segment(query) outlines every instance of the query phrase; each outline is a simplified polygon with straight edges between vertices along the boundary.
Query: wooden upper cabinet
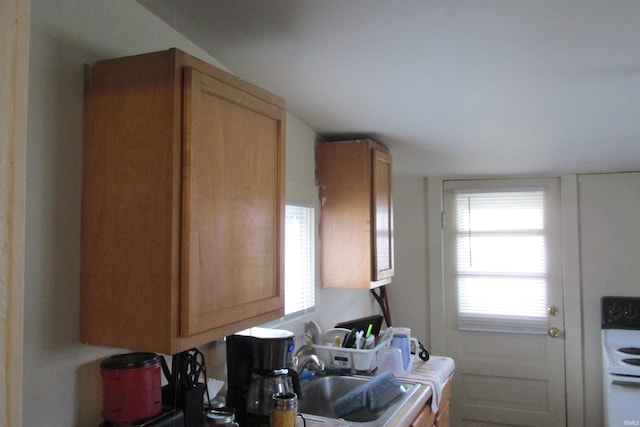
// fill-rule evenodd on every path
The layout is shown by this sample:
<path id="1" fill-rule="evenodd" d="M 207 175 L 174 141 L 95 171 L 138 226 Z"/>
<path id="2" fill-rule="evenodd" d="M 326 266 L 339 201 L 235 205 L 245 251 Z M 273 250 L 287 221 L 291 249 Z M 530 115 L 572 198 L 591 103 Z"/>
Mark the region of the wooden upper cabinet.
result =
<path id="1" fill-rule="evenodd" d="M 320 231 L 321 247 L 321 282 L 324 287 L 353 288 L 372 288 L 390 283 L 394 273 L 392 181 L 392 160 L 388 149 L 374 140 L 358 140 L 320 143 L 316 145 L 316 179 L 319 186 L 321 207 Z"/>
<path id="2" fill-rule="evenodd" d="M 83 180 L 81 330 L 83 343 L 173 354 L 284 315 L 283 272 L 285 113 L 284 100 L 176 49 L 98 62 L 87 70 L 85 98 L 85 131 Z"/>

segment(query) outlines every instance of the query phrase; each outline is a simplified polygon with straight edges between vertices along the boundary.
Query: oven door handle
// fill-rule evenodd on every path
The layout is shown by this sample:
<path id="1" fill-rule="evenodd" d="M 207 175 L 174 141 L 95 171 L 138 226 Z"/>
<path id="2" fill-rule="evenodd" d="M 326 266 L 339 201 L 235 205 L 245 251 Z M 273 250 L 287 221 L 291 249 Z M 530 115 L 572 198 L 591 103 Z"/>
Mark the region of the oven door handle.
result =
<path id="1" fill-rule="evenodd" d="M 640 382 L 631 381 L 625 380 L 613 380 L 611 384 L 626 387 L 640 388 Z"/>

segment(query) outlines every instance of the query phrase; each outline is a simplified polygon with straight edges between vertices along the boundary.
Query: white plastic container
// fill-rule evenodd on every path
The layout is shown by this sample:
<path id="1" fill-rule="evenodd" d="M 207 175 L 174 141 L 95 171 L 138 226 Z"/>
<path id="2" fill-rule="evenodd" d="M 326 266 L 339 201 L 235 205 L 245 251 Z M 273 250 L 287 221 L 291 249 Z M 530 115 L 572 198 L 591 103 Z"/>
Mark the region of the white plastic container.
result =
<path id="1" fill-rule="evenodd" d="M 403 373 L 402 353 L 400 349 L 396 347 L 390 346 L 384 349 L 382 357 L 379 368 L 380 371 L 390 371 L 396 374 Z"/>
<path id="2" fill-rule="evenodd" d="M 317 355 L 327 366 L 343 369 L 350 369 L 357 372 L 367 373 L 375 370 L 382 361 L 384 350 L 388 347 L 392 337 L 391 328 L 385 332 L 377 345 L 371 349 L 355 349 L 336 347 L 328 345 L 313 345 Z"/>

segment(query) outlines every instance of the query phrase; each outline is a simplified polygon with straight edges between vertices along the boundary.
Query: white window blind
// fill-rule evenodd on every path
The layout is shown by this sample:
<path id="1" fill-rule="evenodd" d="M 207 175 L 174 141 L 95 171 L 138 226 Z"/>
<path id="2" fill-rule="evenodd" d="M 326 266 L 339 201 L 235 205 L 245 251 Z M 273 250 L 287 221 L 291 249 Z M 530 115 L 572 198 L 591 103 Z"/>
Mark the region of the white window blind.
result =
<path id="1" fill-rule="evenodd" d="M 471 189 L 457 189 L 451 192 L 446 221 L 454 250 L 454 263 L 458 308 L 458 328 L 462 330 L 476 330 L 535 333 L 546 333 L 548 325 L 548 283 L 547 240 L 548 234 L 545 198 L 546 192 L 544 188 L 518 188 L 493 190 Z"/>
<path id="2" fill-rule="evenodd" d="M 314 307 L 315 303 L 315 268 L 314 211 L 313 207 L 287 204 L 285 218 L 285 315 L 294 313 Z"/>

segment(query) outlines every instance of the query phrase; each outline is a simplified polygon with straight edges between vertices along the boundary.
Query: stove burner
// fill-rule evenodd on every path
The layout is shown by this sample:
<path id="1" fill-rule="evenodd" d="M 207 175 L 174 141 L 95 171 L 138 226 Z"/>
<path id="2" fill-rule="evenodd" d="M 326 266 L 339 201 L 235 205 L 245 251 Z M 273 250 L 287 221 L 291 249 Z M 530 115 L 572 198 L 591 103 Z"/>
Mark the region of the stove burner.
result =
<path id="1" fill-rule="evenodd" d="M 640 355 L 640 348 L 636 347 L 626 347 L 618 349 L 619 352 L 632 355 Z"/>
<path id="2" fill-rule="evenodd" d="M 622 362 L 632 365 L 636 366 L 640 366 L 640 358 L 626 358 L 628 359 L 623 359 Z"/>

